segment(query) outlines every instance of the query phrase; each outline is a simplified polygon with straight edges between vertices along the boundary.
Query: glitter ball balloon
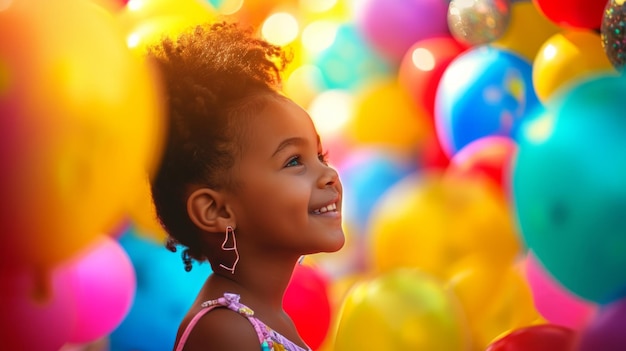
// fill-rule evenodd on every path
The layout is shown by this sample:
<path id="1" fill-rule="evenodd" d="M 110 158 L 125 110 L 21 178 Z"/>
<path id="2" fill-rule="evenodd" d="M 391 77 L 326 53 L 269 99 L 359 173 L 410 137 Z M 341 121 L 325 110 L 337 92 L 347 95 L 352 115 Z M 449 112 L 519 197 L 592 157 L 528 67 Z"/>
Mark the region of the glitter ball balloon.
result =
<path id="1" fill-rule="evenodd" d="M 623 34 L 626 29 L 626 2 L 623 0 L 609 0 L 606 5 L 601 26 L 601 33 L 602 45 L 607 56 L 615 68 L 622 71 L 626 60 L 626 36 Z"/>
<path id="2" fill-rule="evenodd" d="M 447 19 L 450 32 L 457 40 L 468 45 L 478 45 L 488 43 L 497 39 L 504 34 L 508 26 L 510 15 L 510 5 L 508 0 L 452 0 L 449 5 Z"/>

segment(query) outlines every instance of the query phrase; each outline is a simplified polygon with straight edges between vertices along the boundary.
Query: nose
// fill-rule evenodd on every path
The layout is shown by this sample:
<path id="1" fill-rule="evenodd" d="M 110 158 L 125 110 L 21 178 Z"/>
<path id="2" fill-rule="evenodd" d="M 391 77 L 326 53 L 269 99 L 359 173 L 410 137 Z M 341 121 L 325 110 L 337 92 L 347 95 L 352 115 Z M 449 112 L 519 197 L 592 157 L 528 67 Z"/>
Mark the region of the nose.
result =
<path id="1" fill-rule="evenodd" d="M 320 188 L 324 188 L 330 186 L 332 186 L 339 182 L 339 177 L 338 173 L 333 167 L 326 165 L 324 165 L 320 176 L 318 179 L 318 187 Z"/>

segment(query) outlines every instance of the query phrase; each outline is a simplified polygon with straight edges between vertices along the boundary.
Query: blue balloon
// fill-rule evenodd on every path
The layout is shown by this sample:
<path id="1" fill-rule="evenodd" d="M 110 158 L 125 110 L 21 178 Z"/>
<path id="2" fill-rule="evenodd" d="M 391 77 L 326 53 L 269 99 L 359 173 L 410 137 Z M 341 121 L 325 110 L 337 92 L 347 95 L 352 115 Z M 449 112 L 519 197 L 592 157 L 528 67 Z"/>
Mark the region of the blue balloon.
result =
<path id="1" fill-rule="evenodd" d="M 139 236 L 131 230 L 125 233 L 119 240 L 121 245 L 127 252 L 134 266 L 137 277 L 137 288 L 134 302 L 127 316 L 110 336 L 111 351 L 172 351 L 179 324 L 190 307 L 205 280 L 212 272 L 209 264 L 195 264 L 191 272 L 186 272 L 179 253 L 172 253 L 163 246 L 153 241 Z"/>
<path id="2" fill-rule="evenodd" d="M 543 113 L 523 124 L 520 132 L 518 153 L 513 164 L 513 202 L 523 238 L 549 272 L 567 289 L 580 297 L 600 303 L 607 303 L 626 295 L 626 98 L 626 79 L 618 77 L 597 77 L 580 83 L 548 105 Z"/>
<path id="3" fill-rule="evenodd" d="M 385 192 L 400 180 L 417 170 L 417 161 L 403 157 L 392 151 L 383 149 L 363 149 L 354 152 L 342 165 L 339 169 L 344 189 L 343 206 L 346 220 L 353 224 L 357 233 L 364 233 L 372 210 L 379 199 Z"/>
<path id="4" fill-rule="evenodd" d="M 540 105 L 532 84 L 532 65 L 524 58 L 504 49 L 488 46 L 479 46 L 462 53 L 451 62 L 444 72 L 437 89 L 435 101 L 435 117 L 437 134 L 446 153 L 451 156 L 469 143 L 482 137 L 499 135 L 515 138 L 520 125 L 525 117 L 535 112 Z"/>

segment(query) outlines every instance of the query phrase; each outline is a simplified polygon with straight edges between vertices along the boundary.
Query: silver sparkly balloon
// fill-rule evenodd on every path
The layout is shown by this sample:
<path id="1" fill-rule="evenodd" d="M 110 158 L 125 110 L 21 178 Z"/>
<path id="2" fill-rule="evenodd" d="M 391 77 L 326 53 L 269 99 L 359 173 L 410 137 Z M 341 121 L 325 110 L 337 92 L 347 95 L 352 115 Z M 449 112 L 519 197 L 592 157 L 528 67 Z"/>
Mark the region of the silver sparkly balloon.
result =
<path id="1" fill-rule="evenodd" d="M 472 46 L 484 44 L 494 41 L 504 34 L 509 25 L 510 13 L 510 4 L 508 0 L 452 0 L 449 5 L 447 18 L 449 29 L 453 37 L 465 44 Z"/>

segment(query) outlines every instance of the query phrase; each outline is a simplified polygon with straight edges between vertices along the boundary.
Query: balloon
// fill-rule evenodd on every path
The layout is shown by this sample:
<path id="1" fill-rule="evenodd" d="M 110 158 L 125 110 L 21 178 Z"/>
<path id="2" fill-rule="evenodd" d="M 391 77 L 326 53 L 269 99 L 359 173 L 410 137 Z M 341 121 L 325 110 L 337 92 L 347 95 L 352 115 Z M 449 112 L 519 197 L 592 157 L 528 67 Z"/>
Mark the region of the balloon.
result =
<path id="1" fill-rule="evenodd" d="M 418 106 L 426 111 L 431 120 L 434 115 L 434 108 L 436 91 L 443 73 L 453 59 L 464 51 L 466 47 L 450 36 L 439 37 L 426 39 L 419 41 L 412 45 L 402 59 L 398 72 L 398 80 L 400 84 L 409 94 Z"/>
<path id="2" fill-rule="evenodd" d="M 541 101 L 545 103 L 559 89 L 567 89 L 569 85 L 575 84 L 577 80 L 586 79 L 594 75 L 616 73 L 603 51 L 598 33 L 590 31 L 580 30 L 574 31 L 570 30 L 555 34 L 546 41 L 540 49 L 533 63 L 532 79 L 536 94 Z"/>
<path id="3" fill-rule="evenodd" d="M 414 269 L 398 269 L 356 284 L 347 295 L 341 308 L 336 334 L 335 351 L 355 350 L 470 350 L 468 335 L 461 311 L 454 297 L 445 290 L 440 282 L 428 275 Z"/>
<path id="4" fill-rule="evenodd" d="M 285 292 L 283 303 L 284 310 L 292 319 L 301 337 L 311 349 L 317 350 L 326 338 L 329 330 L 331 318 L 331 305 L 329 297 L 329 283 L 327 278 L 323 272 L 318 268 L 312 266 L 302 265 L 297 265 L 294 270 L 291 280 Z"/>
<path id="5" fill-rule="evenodd" d="M 128 196 L 127 212 L 132 224 L 139 229 L 137 233 L 153 240 L 158 243 L 164 243 L 168 237 L 167 233 L 160 223 L 156 213 L 156 209 L 153 202 L 152 197 L 149 180 L 147 176 L 142 179 L 137 179 L 137 183 L 135 189 L 137 189 L 133 197 Z"/>
<path id="6" fill-rule="evenodd" d="M 602 306 L 591 320 L 589 324 L 581 331 L 580 340 L 578 346 L 577 351 L 593 351 L 597 350 L 608 351 L 618 351 L 623 350 L 626 340 L 626 335 L 623 330 L 626 330 L 626 299 L 622 299 L 608 305 Z"/>
<path id="7" fill-rule="evenodd" d="M 121 246 L 115 240 L 103 235 L 68 262 L 64 263 L 59 269 L 68 276 L 73 286 L 74 303 L 76 304 L 76 322 L 68 341 L 75 343 L 83 343 L 93 341 L 107 335 L 121 323 L 129 311 L 135 295 L 136 283 L 135 273 L 131 262 L 128 256 Z"/>
<path id="8" fill-rule="evenodd" d="M 186 272 L 179 253 L 172 253 L 153 240 L 149 239 L 143 234 L 139 235 L 135 227 L 120 236 L 119 242 L 130 258 L 136 273 L 137 284 L 135 298 L 133 303 L 125 319 L 121 323 L 110 335 L 111 350 L 122 351 L 172 351 L 178 326 L 192 304 L 195 297 L 206 279 L 212 272 L 209 264 L 195 264 L 190 272 Z"/>
<path id="9" fill-rule="evenodd" d="M 508 196 L 510 182 L 509 177 L 513 158 L 517 148 L 517 143 L 510 138 L 499 136 L 488 136 L 475 140 L 464 147 L 452 157 L 450 164 L 446 172 L 448 176 L 458 177 L 462 179 L 469 177 L 483 179 L 496 186 L 497 190 L 503 194 Z"/>
<path id="10" fill-rule="evenodd" d="M 564 2 L 560 0 L 533 0 L 533 4 L 539 8 L 543 15 L 559 26 L 569 28 L 597 29 L 601 27 L 601 22 L 606 0 L 575 0 Z"/>
<path id="11" fill-rule="evenodd" d="M 213 21 L 216 17 L 215 9 L 206 2 L 195 0 L 130 0 L 128 5 L 117 13 L 116 17 L 123 27 L 128 47 L 138 54 L 143 55 L 146 47 L 159 41 L 163 36 L 174 37 L 193 26 Z"/>
<path id="12" fill-rule="evenodd" d="M 364 147 L 380 147 L 392 149 L 402 153 L 411 153 L 420 148 L 420 142 L 426 134 L 428 123 L 423 111 L 415 107 L 407 93 L 399 85 L 396 81 L 384 80 L 372 84 L 363 89 L 356 98 L 354 116 L 345 124 L 345 134 L 357 145 Z"/>
<path id="13" fill-rule="evenodd" d="M 91 242 L 101 232 L 109 232 L 122 218 L 124 198 L 133 193 L 134 178 L 153 168 L 158 158 L 163 127 L 162 95 L 159 82 L 150 65 L 134 56 L 126 46 L 120 29 L 112 16 L 96 4 L 80 0 L 41 1 L 14 0 L 8 8 L 0 12 L 0 32 L 20 34 L 3 36 L 0 42 L 0 71 L 7 72 L 7 79 L 0 95 L 0 162 L 4 170 L 0 176 L 0 194 L 4 204 L 0 212 L 1 232 L 5 234 L 5 243 L 0 250 L 0 264 L 50 267 L 70 257 Z"/>
<path id="14" fill-rule="evenodd" d="M 469 46 L 480 45 L 489 43 L 502 36 L 508 27 L 510 15 L 510 5 L 508 0 L 475 0 L 471 2 L 464 0 L 451 0 L 449 6 L 447 18 L 449 30 L 454 38 Z"/>
<path id="15" fill-rule="evenodd" d="M 589 320 L 595 312 L 596 308 L 594 304 L 584 300 L 574 295 L 563 287 L 556 281 L 550 275 L 532 253 L 532 251 L 529 251 L 524 262 L 526 276 L 533 295 L 534 304 L 537 309 L 546 320 L 552 324 L 567 327 L 576 330 L 580 330 L 584 328 Z"/>
<path id="16" fill-rule="evenodd" d="M 448 5 L 445 1 L 437 0 L 365 0 L 354 17 L 358 30 L 370 45 L 393 65 L 397 65 L 410 47 L 416 42 L 421 40 L 439 36 L 450 35 L 446 20 Z"/>
<path id="17" fill-rule="evenodd" d="M 435 119 L 437 134 L 447 154 L 451 156 L 467 144 L 482 137 L 495 135 L 506 136 L 514 138 L 521 121 L 539 105 L 532 84 L 532 67 L 525 59 L 505 50 L 487 46 L 483 46 L 468 50 L 453 60 L 444 73 L 438 86 L 435 103 Z"/>
<path id="18" fill-rule="evenodd" d="M 57 351 L 68 341 L 76 322 L 76 309 L 71 283 L 66 276 L 55 270 L 48 272 L 35 272 L 27 270 L 0 271 L 0 277 L 2 284 L 0 292 L 0 338 L 3 349 L 12 350 L 26 350 Z"/>
<path id="19" fill-rule="evenodd" d="M 575 345 L 577 335 L 575 331 L 565 327 L 547 324 L 535 325 L 514 330 L 490 344 L 486 351 L 526 351 L 530 350 L 537 351 L 571 351 Z"/>
<path id="20" fill-rule="evenodd" d="M 613 66 L 620 71 L 623 71 L 626 56 L 624 52 L 625 44 L 624 32 L 626 28 L 626 7 L 622 1 L 615 0 L 611 0 L 607 2 L 601 24 L 601 37 L 603 50 Z"/>
<path id="21" fill-rule="evenodd" d="M 370 238 L 368 247 L 373 267 L 378 271 L 385 271 L 399 267 L 415 267 L 435 276 L 445 279 L 450 268 L 470 255 L 477 255 L 494 265 L 509 266 L 521 248 L 515 228 L 504 201 L 483 183 L 441 178 L 439 174 L 424 174 L 407 177 L 396 184 L 382 196 L 374 208 L 368 225 Z"/>
<path id="22" fill-rule="evenodd" d="M 626 80 L 621 77 L 598 77 L 579 84 L 549 104 L 545 112 L 527 122 L 522 129 L 512 177 L 514 210 L 525 242 L 555 279 L 571 292 L 589 301 L 606 303 L 626 295 L 626 239 L 623 212 L 626 201 L 626 156 L 621 151 L 626 145 L 626 128 L 623 92 L 626 88 Z"/>
<path id="23" fill-rule="evenodd" d="M 345 211 L 345 219 L 355 225 L 354 229 L 363 236 L 367 226 L 368 219 L 374 206 L 380 197 L 393 185 L 416 170 L 416 164 L 410 163 L 411 159 L 391 150 L 387 150 L 383 148 L 364 148 L 355 150 L 338 166 L 338 170 L 342 176 L 342 182 L 344 186 L 343 200 Z"/>
<path id="24" fill-rule="evenodd" d="M 382 78 L 386 77 L 390 74 L 391 68 L 388 63 L 384 61 L 380 54 L 368 46 L 363 37 L 352 24 L 343 24 L 337 28 L 334 40 L 330 46 L 323 50 L 312 58 L 313 63 L 320 69 L 323 81 L 323 86 L 327 89 L 341 89 L 351 91 L 356 90 L 369 81 L 378 78 Z"/>
<path id="25" fill-rule="evenodd" d="M 511 4 L 511 12 L 509 24 L 506 31 L 502 36 L 491 43 L 491 45 L 497 47 L 505 49 L 520 55 L 530 62 L 533 62 L 539 49 L 550 36 L 559 32 L 561 28 L 543 16 L 535 5 L 529 1 L 516 1 Z"/>

